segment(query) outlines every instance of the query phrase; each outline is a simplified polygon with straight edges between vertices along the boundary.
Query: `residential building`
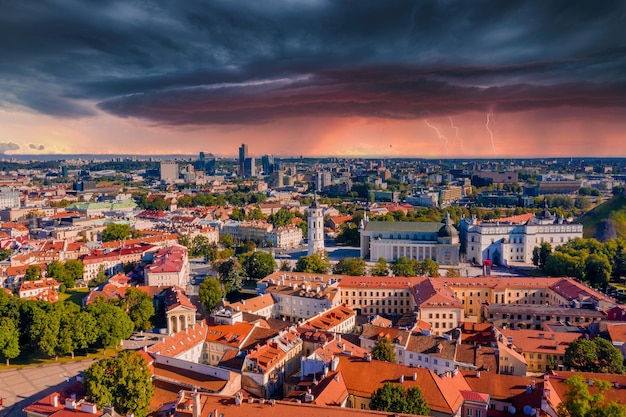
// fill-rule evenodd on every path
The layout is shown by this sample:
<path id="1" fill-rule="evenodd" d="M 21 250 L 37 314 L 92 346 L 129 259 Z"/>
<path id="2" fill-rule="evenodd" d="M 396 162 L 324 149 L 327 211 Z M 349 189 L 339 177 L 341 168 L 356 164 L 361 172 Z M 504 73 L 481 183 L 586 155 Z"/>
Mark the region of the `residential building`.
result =
<path id="1" fill-rule="evenodd" d="M 272 231 L 266 234 L 267 242 L 271 247 L 281 249 L 297 247 L 301 245 L 303 238 L 303 234 L 302 229 L 296 226 L 282 226 L 272 230 Z"/>
<path id="2" fill-rule="evenodd" d="M 526 361 L 528 373 L 541 373 L 549 371 L 552 369 L 563 369 L 565 352 L 571 343 L 583 336 L 578 333 L 556 332 L 551 332 L 521 329 L 520 330 L 502 329 L 497 329 L 497 337 L 500 342 L 514 349 L 523 356 Z"/>
<path id="3" fill-rule="evenodd" d="M 203 320 L 188 326 L 182 331 L 172 333 L 155 344 L 147 348 L 149 352 L 158 355 L 170 357 L 193 363 L 201 363 L 202 354 L 208 329 Z"/>
<path id="4" fill-rule="evenodd" d="M 323 312 L 311 317 L 302 324 L 299 328 L 308 329 L 332 333 L 350 333 L 354 331 L 355 327 L 355 322 L 356 312 L 350 308 L 344 305 L 339 306 Z"/>
<path id="5" fill-rule="evenodd" d="M 160 249 L 154 253 L 152 262 L 146 265 L 144 269 L 144 278 L 146 285 L 153 286 L 172 286 L 185 287 L 189 279 L 188 251 L 185 247 L 178 245 L 172 246 Z"/>
<path id="6" fill-rule="evenodd" d="M 416 304 L 413 296 L 412 289 L 420 280 L 419 278 L 391 277 L 362 277 L 342 276 L 339 285 L 341 292 L 341 299 L 344 304 L 356 311 L 361 315 L 385 314 L 394 315 L 402 315 L 408 312 L 414 311 Z"/>
<path id="7" fill-rule="evenodd" d="M 341 356 L 336 370 L 342 373 L 349 393 L 347 407 L 363 410 L 369 409 L 371 395 L 386 382 L 395 382 L 407 389 L 417 386 L 421 389 L 425 402 L 430 406 L 430 416 L 461 416 L 464 400 L 458 385 L 462 385 L 462 381 L 456 381 L 463 378 L 459 373 L 453 377 L 446 376 L 440 377 L 431 370 L 411 367 L 404 365 L 346 356 Z"/>
<path id="8" fill-rule="evenodd" d="M 482 308 L 481 321 L 491 323 L 496 327 L 503 327 L 513 329 L 524 329 L 545 330 L 543 326 L 547 323 L 561 322 L 568 325 L 581 326 L 587 326 L 594 322 L 598 322 L 605 319 L 607 315 L 603 312 L 592 309 L 573 308 L 566 306 L 559 305 L 531 304 L 483 304 Z"/>
<path id="9" fill-rule="evenodd" d="M 60 286 L 59 282 L 53 278 L 45 278 L 40 280 L 30 281 L 23 281 L 20 286 L 18 292 L 19 298 L 35 300 L 42 300 L 55 302 L 58 301 L 58 293 Z"/>
<path id="10" fill-rule="evenodd" d="M 484 393 L 489 395 L 488 415 L 499 416 L 509 415 L 522 416 L 533 416 L 540 415 L 538 411 L 541 407 L 542 399 L 544 392 L 544 385 L 541 378 L 537 378 L 498 374 L 484 371 L 476 372 L 462 371 L 464 379 L 472 391 Z M 485 417 L 486 413 L 481 413 L 480 416 Z M 474 413 L 473 417 L 477 417 Z"/>
<path id="11" fill-rule="evenodd" d="M 411 334 L 410 330 L 402 330 L 395 328 L 385 328 L 376 326 L 369 324 L 364 324 L 362 332 L 359 338 L 360 347 L 370 352 L 373 350 L 377 343 L 382 339 L 388 339 L 393 348 L 397 364 L 405 364 L 405 352 L 407 348 Z"/>
<path id="12" fill-rule="evenodd" d="M 263 345 L 251 349 L 245 359 L 242 377 L 242 388 L 255 395 L 265 398 L 269 398 L 281 395 L 283 384 L 288 376 L 296 372 L 300 366 L 300 355 L 302 351 L 302 340 L 294 327 L 280 332 L 276 337 L 269 340 Z"/>
<path id="13" fill-rule="evenodd" d="M 202 358 L 202 362 L 211 365 L 217 365 L 222 359 L 226 353 L 230 351 L 236 356 L 245 345 L 256 325 L 244 322 L 239 322 L 231 324 L 208 326 Z"/>

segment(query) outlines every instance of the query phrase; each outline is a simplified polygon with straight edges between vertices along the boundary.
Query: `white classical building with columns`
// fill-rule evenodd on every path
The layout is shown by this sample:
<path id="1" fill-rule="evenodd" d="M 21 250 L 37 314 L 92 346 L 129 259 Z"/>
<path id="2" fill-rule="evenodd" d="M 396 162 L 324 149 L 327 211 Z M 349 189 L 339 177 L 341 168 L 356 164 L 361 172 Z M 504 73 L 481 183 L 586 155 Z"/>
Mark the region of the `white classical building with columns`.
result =
<path id="1" fill-rule="evenodd" d="M 197 309 L 191 302 L 180 287 L 172 287 L 166 289 L 164 292 L 165 306 L 168 334 L 173 334 L 185 330 L 189 327 L 195 325 Z"/>
<path id="2" fill-rule="evenodd" d="M 443 265 L 458 265 L 460 247 L 458 233 L 448 215 L 442 223 L 436 222 L 395 222 L 367 221 L 366 217 L 360 227 L 361 231 L 360 236 L 360 256 L 369 261 L 376 261 L 380 258 L 390 261 L 394 261 L 403 256 L 418 260 L 431 259 Z"/>

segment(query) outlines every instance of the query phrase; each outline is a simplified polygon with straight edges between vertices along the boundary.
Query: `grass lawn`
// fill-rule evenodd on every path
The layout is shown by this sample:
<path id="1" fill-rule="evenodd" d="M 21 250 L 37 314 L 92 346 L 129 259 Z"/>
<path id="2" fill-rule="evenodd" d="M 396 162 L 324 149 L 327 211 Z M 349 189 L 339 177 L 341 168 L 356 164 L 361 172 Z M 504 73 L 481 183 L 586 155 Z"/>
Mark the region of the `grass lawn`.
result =
<path id="1" fill-rule="evenodd" d="M 88 359 L 96 359 L 115 356 L 119 353 L 120 350 L 115 348 L 106 348 L 104 355 L 102 349 L 91 349 L 87 352 L 82 351 L 77 351 L 73 359 L 71 355 L 61 356 L 57 358 L 51 358 L 39 356 L 38 352 L 25 351 L 17 358 L 10 361 L 10 365 L 8 368 L 4 361 L 0 362 L 0 371 L 9 369 L 22 368 L 32 366 L 39 366 L 49 364 L 72 362 Z"/>
<path id="2" fill-rule="evenodd" d="M 88 295 L 90 289 L 86 288 L 77 288 L 68 290 L 64 293 L 59 293 L 59 301 L 64 302 L 66 301 L 75 303 L 79 306 L 82 306 L 82 301 L 84 297 Z"/>

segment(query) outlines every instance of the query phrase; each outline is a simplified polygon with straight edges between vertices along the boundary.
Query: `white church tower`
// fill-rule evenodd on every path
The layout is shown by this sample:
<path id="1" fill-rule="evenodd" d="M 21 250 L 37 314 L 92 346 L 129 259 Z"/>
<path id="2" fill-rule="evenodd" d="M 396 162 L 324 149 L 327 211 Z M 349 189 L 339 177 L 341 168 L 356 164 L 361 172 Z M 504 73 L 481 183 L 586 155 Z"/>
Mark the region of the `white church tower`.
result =
<path id="1" fill-rule="evenodd" d="M 324 243 L 323 212 L 317 201 L 317 195 L 315 195 L 314 200 L 309 209 L 308 220 L 308 256 L 325 250 Z"/>

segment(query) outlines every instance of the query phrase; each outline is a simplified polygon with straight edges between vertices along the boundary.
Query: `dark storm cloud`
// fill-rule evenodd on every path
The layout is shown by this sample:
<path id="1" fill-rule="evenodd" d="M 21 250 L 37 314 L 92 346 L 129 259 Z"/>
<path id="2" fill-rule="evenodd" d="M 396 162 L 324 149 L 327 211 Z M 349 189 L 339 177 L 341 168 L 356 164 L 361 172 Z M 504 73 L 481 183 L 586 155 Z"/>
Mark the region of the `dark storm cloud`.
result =
<path id="1" fill-rule="evenodd" d="M 0 154 L 4 154 L 8 151 L 13 151 L 21 149 L 19 148 L 21 147 L 17 144 L 12 142 L 0 142 Z"/>
<path id="2" fill-rule="evenodd" d="M 124 117 L 139 117 L 166 124 L 221 124 L 254 123 L 294 116 L 362 116 L 411 118 L 497 107 L 500 112 L 569 105 L 587 107 L 623 106 L 626 77 L 626 3 L 618 0 L 597 2 L 433 1 L 358 1 L 290 0 L 259 2 L 208 1 L 152 2 L 53 0 L 35 3 L 0 0 L 0 107 L 20 106 L 58 117 L 81 117 L 94 115 L 93 103 L 103 110 Z"/>

